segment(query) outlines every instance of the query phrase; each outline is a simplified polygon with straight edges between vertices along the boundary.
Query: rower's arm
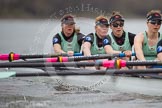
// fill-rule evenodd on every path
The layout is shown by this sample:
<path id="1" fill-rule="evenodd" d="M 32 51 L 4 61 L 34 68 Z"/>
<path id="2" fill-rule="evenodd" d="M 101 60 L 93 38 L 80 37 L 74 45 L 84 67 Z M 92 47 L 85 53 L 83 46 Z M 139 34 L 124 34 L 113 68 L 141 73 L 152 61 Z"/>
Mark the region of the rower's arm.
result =
<path id="1" fill-rule="evenodd" d="M 106 45 L 104 48 L 106 53 L 109 54 L 117 54 L 122 52 L 120 51 L 112 50 L 114 49 L 110 46 L 112 45 Z"/>
<path id="2" fill-rule="evenodd" d="M 140 60 L 145 60 L 144 54 L 143 53 L 142 46 L 144 39 L 144 37 L 142 33 L 138 34 L 136 37 L 135 35 L 134 43 L 134 47 L 137 59 Z"/>
<path id="3" fill-rule="evenodd" d="M 84 42 L 83 45 L 83 50 L 84 56 L 90 56 L 91 54 L 91 50 L 90 52 L 91 47 L 91 43 L 89 42 Z"/>
<path id="4" fill-rule="evenodd" d="M 63 51 L 60 45 L 61 44 L 55 44 L 53 45 L 54 51 L 54 52 L 59 54 L 62 53 L 67 53 Z"/>
<path id="5" fill-rule="evenodd" d="M 158 60 L 162 61 L 162 53 L 158 53 L 157 56 Z"/>
<path id="6" fill-rule="evenodd" d="M 158 60 L 162 61 L 162 40 L 160 40 L 157 45 L 157 56 Z"/>

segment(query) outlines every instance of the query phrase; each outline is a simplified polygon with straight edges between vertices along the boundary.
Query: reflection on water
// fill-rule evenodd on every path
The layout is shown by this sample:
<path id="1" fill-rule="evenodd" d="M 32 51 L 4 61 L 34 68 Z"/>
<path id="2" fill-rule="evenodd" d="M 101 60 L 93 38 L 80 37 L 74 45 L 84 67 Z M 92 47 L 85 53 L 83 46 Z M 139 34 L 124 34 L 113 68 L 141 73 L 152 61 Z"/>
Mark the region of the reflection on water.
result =
<path id="1" fill-rule="evenodd" d="M 110 89 L 105 92 L 98 90 L 92 90 L 80 85 L 76 86 L 69 86 L 61 84 L 56 80 L 52 78 L 48 77 L 30 77 L 26 78 L 16 78 L 0 79 L 0 107 L 3 108 L 88 108 L 102 108 L 100 107 L 121 108 L 157 108 L 162 106 L 162 97 L 144 95 L 132 93 L 124 93 Z M 53 35 L 60 31 L 60 23 L 56 20 L 50 20 L 0 20 L 0 53 L 7 53 L 12 52 L 24 54 L 39 53 L 39 54 L 44 53 L 52 53 L 52 39 Z M 130 20 L 126 20 L 125 29 L 130 32 L 137 33 L 146 30 L 145 24 L 145 20 L 136 20 L 132 19 Z M 94 31 L 94 19 L 89 19 L 79 18 L 77 24 L 79 27 L 80 25 L 81 31 L 85 34 L 87 34 Z"/>

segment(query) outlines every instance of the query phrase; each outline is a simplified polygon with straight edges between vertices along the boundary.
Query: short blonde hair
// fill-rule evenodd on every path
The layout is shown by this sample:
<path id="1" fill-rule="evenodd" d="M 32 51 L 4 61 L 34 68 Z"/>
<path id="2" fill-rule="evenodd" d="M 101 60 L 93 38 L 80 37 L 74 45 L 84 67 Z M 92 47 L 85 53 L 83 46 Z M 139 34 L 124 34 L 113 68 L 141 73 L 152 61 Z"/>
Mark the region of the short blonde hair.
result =
<path id="1" fill-rule="evenodd" d="M 107 20 L 108 21 L 107 17 L 106 17 L 102 15 L 101 15 L 97 17 L 96 16 L 95 23 L 100 20 L 103 19 Z"/>
<path id="2" fill-rule="evenodd" d="M 61 23 L 64 24 L 75 24 L 74 16 L 70 14 L 68 14 L 64 15 L 61 19 Z"/>
<path id="3" fill-rule="evenodd" d="M 159 10 L 152 10 L 147 13 L 147 17 L 151 15 L 152 14 L 158 13 L 159 14 L 162 16 L 161 11 Z"/>
<path id="4" fill-rule="evenodd" d="M 113 11 L 110 17 L 110 18 L 115 16 L 118 15 L 122 17 L 124 16 L 119 12 L 117 11 Z"/>
<path id="5" fill-rule="evenodd" d="M 113 11 L 112 14 L 109 19 L 109 23 L 111 24 L 116 21 L 123 21 L 124 23 L 124 20 L 123 15 L 119 14 L 121 13 L 117 11 Z"/>

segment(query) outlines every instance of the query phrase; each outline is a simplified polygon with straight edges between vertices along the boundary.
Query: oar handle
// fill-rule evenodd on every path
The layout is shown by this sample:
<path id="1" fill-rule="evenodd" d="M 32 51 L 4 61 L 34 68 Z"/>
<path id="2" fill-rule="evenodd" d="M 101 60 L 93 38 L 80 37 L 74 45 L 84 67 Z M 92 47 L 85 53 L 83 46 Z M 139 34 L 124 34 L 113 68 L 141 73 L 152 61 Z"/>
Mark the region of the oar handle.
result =
<path id="1" fill-rule="evenodd" d="M 81 53 L 74 53 L 73 57 L 74 56 L 83 56 L 83 54 Z"/>
<path id="2" fill-rule="evenodd" d="M 120 52 L 119 57 L 126 57 L 125 53 L 121 53 Z M 132 56 L 136 56 L 136 54 L 134 52 L 130 55 Z"/>

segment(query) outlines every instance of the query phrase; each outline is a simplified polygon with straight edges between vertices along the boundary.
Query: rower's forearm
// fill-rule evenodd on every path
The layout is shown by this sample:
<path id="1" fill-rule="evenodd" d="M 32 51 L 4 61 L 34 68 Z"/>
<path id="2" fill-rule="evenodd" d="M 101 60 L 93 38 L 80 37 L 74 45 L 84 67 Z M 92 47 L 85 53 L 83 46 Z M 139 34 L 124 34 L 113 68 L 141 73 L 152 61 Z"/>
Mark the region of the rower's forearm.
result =
<path id="1" fill-rule="evenodd" d="M 66 52 L 60 49 L 54 49 L 54 52 L 59 54 L 63 53 L 67 53 Z"/>
<path id="2" fill-rule="evenodd" d="M 90 56 L 91 54 L 90 49 L 85 47 L 83 49 L 84 56 Z"/>
<path id="3" fill-rule="evenodd" d="M 113 52 L 112 50 L 113 54 L 117 54 L 118 52 L 118 54 L 122 52 L 120 51 L 113 50 Z"/>
<path id="4" fill-rule="evenodd" d="M 162 61 L 162 53 L 158 53 L 160 54 L 157 54 L 157 59 L 161 61 Z"/>
<path id="5" fill-rule="evenodd" d="M 104 47 L 105 52 L 108 54 L 118 54 L 122 52 L 120 51 L 113 50 L 113 48 L 109 45 L 108 45 Z"/>
<path id="6" fill-rule="evenodd" d="M 137 50 L 136 52 L 136 56 L 138 60 L 145 60 L 145 58 L 142 50 Z"/>
<path id="7" fill-rule="evenodd" d="M 121 51 L 111 50 L 105 52 L 108 54 L 117 54 L 121 53 Z"/>

